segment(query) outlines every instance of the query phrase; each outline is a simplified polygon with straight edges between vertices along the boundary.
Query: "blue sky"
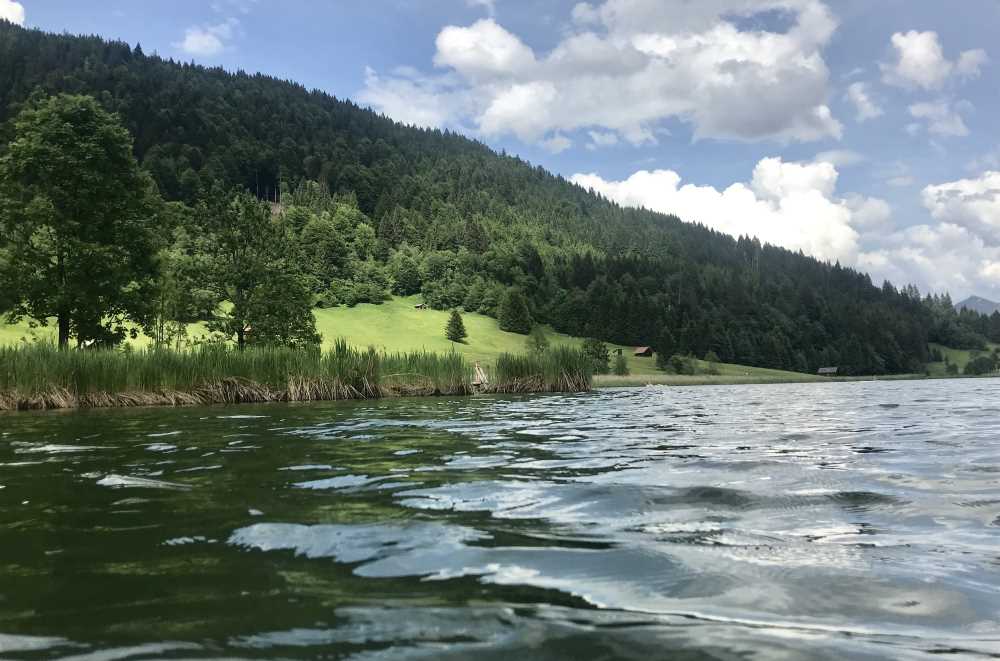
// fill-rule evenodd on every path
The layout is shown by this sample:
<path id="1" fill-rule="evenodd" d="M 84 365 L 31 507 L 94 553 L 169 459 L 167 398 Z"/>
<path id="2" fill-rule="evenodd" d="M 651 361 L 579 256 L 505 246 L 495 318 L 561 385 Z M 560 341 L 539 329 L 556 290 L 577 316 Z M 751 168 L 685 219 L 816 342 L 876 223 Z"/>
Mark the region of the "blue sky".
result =
<path id="1" fill-rule="evenodd" d="M 0 15 L 45 30 L 97 34 L 136 43 L 165 57 L 273 74 L 367 104 L 402 121 L 456 129 L 546 167 L 621 202 L 672 212 L 734 234 L 755 234 L 768 241 L 870 271 L 875 279 L 951 293 L 956 299 L 974 293 L 1000 300 L 1000 53 L 994 38 L 1000 31 L 1000 3 L 996 0 L 613 0 L 527 2 L 523 0 L 371 0 L 365 3 L 249 0 L 159 1 L 0 0 Z"/>

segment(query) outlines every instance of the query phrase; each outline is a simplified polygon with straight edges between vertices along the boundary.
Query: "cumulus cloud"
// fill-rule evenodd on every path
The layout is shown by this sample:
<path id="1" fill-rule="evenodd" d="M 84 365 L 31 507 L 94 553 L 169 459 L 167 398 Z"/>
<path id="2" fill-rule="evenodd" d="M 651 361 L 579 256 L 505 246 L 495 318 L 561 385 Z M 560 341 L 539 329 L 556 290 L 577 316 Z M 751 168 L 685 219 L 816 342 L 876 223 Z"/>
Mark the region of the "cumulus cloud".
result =
<path id="1" fill-rule="evenodd" d="M 437 37 L 434 63 L 442 72 L 459 76 L 470 100 L 467 119 L 485 136 L 514 135 L 527 142 L 540 143 L 579 129 L 616 137 L 633 144 L 654 143 L 663 121 L 678 120 L 691 124 L 695 137 L 743 140 L 809 141 L 841 136 L 842 128 L 827 105 L 829 71 L 821 54 L 837 25 L 823 0 L 703 0 L 696 3 L 664 3 L 657 0 L 608 0 L 601 4 L 580 3 L 571 10 L 574 27 L 548 53 L 538 53 L 492 18 L 442 29 Z M 741 20 L 777 10 L 790 19 L 788 30 L 742 29 Z M 392 86 L 392 76 L 374 76 L 367 79 L 366 96 L 376 100 L 383 96 L 371 86 Z M 435 91 L 412 89 L 415 98 Z M 592 138 L 588 145 L 602 144 Z"/>
<path id="2" fill-rule="evenodd" d="M 990 297 L 1000 295 L 1000 249 L 983 241 L 981 237 L 961 226 L 945 223 L 935 225 L 923 224 L 906 228 L 888 237 L 883 247 L 861 253 L 858 258 L 858 267 L 869 272 L 878 280 L 887 279 L 898 284 L 919 282 L 925 290 L 951 293 L 954 298 L 962 298 L 974 293 Z"/>
<path id="3" fill-rule="evenodd" d="M 749 182 L 733 184 L 724 189 L 683 183 L 680 175 L 672 170 L 640 171 L 621 181 L 608 181 L 596 174 L 576 174 L 570 180 L 583 187 L 592 189 L 621 204 L 674 214 L 686 221 L 699 223 L 734 236 L 746 235 L 755 236 L 766 242 L 826 259 L 854 264 L 859 251 L 859 230 L 866 230 L 886 224 L 892 214 L 889 205 L 881 200 L 854 195 L 842 198 L 836 194 L 838 175 L 836 167 L 828 162 L 799 163 L 785 162 L 779 158 L 765 158 L 758 163 Z"/>
<path id="4" fill-rule="evenodd" d="M 922 201 L 937 224 L 922 224 L 909 227 L 882 237 L 879 245 L 861 253 L 858 259 L 859 266 L 898 283 L 917 282 L 934 291 L 948 291 L 960 299 L 971 293 L 992 297 L 1000 296 L 1000 172 L 988 171 L 977 177 L 928 186 L 922 191 Z"/>
<path id="5" fill-rule="evenodd" d="M 463 94 L 454 90 L 447 80 L 428 78 L 409 68 L 398 69 L 393 76 L 382 79 L 373 68 L 366 67 L 366 86 L 358 96 L 358 100 L 379 110 L 398 122 L 424 128 L 433 128 L 458 124 L 465 101 Z"/>
<path id="6" fill-rule="evenodd" d="M 25 11 L 22 4 L 13 0 L 0 0 L 0 20 L 6 20 L 17 25 L 23 25 L 25 21 Z"/>
<path id="7" fill-rule="evenodd" d="M 988 171 L 976 179 L 965 179 L 938 185 L 929 186 L 924 189 L 922 195 L 924 205 L 930 211 L 933 218 L 944 223 L 960 226 L 979 235 L 986 242 L 995 247 L 1000 247 L 1000 171 Z"/>
<path id="8" fill-rule="evenodd" d="M 854 106 L 856 110 L 856 121 L 862 122 L 882 116 L 884 113 L 883 109 L 874 102 L 870 97 L 867 83 L 855 82 L 850 85 L 847 90 L 846 97 Z"/>
<path id="9" fill-rule="evenodd" d="M 949 60 L 945 55 L 936 32 L 930 31 L 924 32 L 910 31 L 906 33 L 894 33 L 890 41 L 894 50 L 895 61 L 881 64 L 884 83 L 900 87 L 933 90 L 940 89 L 953 76 L 969 79 L 979 76 L 981 67 L 989 61 L 985 50 L 980 49 L 963 51 L 956 62 Z"/>
<path id="10" fill-rule="evenodd" d="M 470 80 L 479 81 L 520 75 L 536 65 L 534 52 L 518 38 L 490 19 L 483 19 L 468 27 L 447 26 L 437 35 L 434 62 L 438 67 L 450 67 Z"/>
<path id="11" fill-rule="evenodd" d="M 954 104 L 947 100 L 943 99 L 932 102 L 923 102 L 911 105 L 909 109 L 911 116 L 918 120 L 922 120 L 924 124 L 916 123 L 909 125 L 908 130 L 915 135 L 923 125 L 932 134 L 945 137 L 961 137 L 969 135 L 969 130 L 959 110 L 968 110 L 972 106 L 967 102 L 961 102 Z"/>
<path id="12" fill-rule="evenodd" d="M 194 26 L 187 29 L 183 40 L 172 45 L 190 56 L 207 57 L 217 55 L 225 50 L 229 41 L 234 37 L 236 30 L 239 26 L 239 20 L 235 18 L 230 18 L 221 23 L 209 26 Z"/>

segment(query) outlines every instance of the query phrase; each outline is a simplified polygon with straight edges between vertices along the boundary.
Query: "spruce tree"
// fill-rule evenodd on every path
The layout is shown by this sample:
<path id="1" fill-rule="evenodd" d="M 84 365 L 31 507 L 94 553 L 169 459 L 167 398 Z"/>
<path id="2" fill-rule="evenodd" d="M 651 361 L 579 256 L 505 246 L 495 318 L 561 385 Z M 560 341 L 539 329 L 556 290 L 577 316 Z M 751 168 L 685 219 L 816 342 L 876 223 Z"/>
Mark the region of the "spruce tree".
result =
<path id="1" fill-rule="evenodd" d="M 501 330 L 523 334 L 527 334 L 531 331 L 533 324 L 531 313 L 524 295 L 517 289 L 510 289 L 505 293 L 498 310 L 498 320 Z"/>
<path id="2" fill-rule="evenodd" d="M 668 327 L 664 326 L 660 333 L 655 346 L 657 368 L 666 370 L 670 365 L 670 360 L 676 351 L 677 345 L 673 335 Z"/>
<path id="3" fill-rule="evenodd" d="M 445 332 L 447 339 L 453 342 L 461 342 L 468 336 L 461 316 L 457 310 L 452 310 L 446 326 Z"/>

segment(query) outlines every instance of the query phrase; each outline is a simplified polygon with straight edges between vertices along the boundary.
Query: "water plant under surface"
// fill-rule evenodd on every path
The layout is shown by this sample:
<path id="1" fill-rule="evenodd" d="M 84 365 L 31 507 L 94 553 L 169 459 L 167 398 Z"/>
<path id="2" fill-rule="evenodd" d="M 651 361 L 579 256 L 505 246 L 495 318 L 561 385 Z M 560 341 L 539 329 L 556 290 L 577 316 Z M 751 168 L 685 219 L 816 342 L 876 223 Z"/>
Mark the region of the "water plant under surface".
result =
<path id="1" fill-rule="evenodd" d="M 472 365 L 459 353 L 438 354 L 427 352 L 387 353 L 371 349 L 357 349 L 339 340 L 329 352 L 318 349 L 258 348 L 241 351 L 219 346 L 203 346 L 186 352 L 161 349 L 61 351 L 51 345 L 43 344 L 0 349 L 0 410 L 69 408 L 364 399 L 403 395 L 464 395 L 474 393 Z M 590 388 L 590 373 L 583 355 L 578 350 L 558 348 L 538 356 L 501 356 L 489 384 L 478 391 L 507 392 L 580 391 Z"/>

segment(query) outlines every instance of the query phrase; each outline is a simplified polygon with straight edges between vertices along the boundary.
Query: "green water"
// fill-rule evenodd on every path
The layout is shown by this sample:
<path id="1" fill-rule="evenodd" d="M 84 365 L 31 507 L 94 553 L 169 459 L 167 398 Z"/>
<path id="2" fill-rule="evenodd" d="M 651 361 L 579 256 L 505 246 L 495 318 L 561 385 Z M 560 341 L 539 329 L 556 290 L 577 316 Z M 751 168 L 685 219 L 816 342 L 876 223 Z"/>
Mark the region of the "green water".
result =
<path id="1" fill-rule="evenodd" d="M 398 400 L 363 403 L 0 415 L 0 658 L 494 658 L 637 659 L 662 658 L 934 658 L 943 653 L 971 657 L 1000 653 L 1000 390 L 990 381 L 969 381 L 634 389 L 571 396 Z"/>

